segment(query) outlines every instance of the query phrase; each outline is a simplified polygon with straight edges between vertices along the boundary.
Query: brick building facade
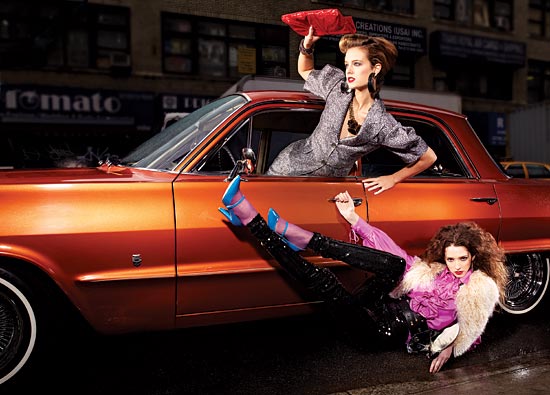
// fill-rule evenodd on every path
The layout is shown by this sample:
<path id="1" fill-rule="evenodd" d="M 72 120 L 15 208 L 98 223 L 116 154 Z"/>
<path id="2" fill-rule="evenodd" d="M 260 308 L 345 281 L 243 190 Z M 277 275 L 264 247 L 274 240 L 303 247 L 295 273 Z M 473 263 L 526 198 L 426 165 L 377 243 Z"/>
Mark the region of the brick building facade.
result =
<path id="1" fill-rule="evenodd" d="M 249 74 L 296 79 L 297 49 L 300 37 L 280 21 L 281 14 L 310 9 L 339 8 L 343 14 L 353 16 L 358 32 L 386 36 L 395 42 L 400 52 L 398 62 L 386 85 L 414 90 L 458 93 L 462 98 L 462 109 L 470 118 L 481 138 L 496 156 L 506 156 L 506 114 L 519 107 L 550 99 L 550 0 L 410 0 L 388 1 L 356 0 L 238 0 L 58 0 L 54 1 L 6 0 L 0 3 L 0 129 L 2 166 L 25 167 L 48 166 L 65 157 L 78 156 L 93 160 L 108 154 L 122 154 L 158 130 L 165 112 L 189 112 L 221 94 L 242 77 Z M 343 59 L 336 49 L 338 37 L 325 37 L 316 47 L 316 66 L 331 62 L 342 67 Z"/>

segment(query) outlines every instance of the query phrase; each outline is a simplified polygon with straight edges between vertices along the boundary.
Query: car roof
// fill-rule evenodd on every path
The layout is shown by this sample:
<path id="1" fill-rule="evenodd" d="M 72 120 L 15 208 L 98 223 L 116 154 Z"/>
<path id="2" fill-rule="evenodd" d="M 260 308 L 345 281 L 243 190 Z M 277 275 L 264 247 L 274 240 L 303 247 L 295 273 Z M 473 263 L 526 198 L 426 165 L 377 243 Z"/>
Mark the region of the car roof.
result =
<path id="1" fill-rule="evenodd" d="M 276 90 L 253 90 L 237 92 L 248 96 L 253 101 L 273 100 L 292 101 L 311 101 L 324 102 L 323 99 L 313 94 L 308 92 Z M 465 115 L 441 108 L 434 107 L 427 105 L 401 101 L 393 100 L 385 100 L 382 98 L 386 107 L 397 107 L 401 109 L 413 111 L 425 111 L 429 112 L 433 115 L 446 117 L 446 116 L 466 118 Z M 383 97 L 383 90 L 381 94 Z"/>

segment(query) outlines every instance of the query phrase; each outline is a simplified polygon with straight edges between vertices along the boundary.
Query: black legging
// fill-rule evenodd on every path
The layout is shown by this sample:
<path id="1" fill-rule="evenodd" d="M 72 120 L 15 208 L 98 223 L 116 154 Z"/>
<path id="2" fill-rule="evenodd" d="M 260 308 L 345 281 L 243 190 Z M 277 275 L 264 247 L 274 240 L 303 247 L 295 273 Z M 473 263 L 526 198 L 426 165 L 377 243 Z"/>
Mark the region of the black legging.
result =
<path id="1" fill-rule="evenodd" d="M 329 269 L 316 266 L 288 247 L 278 234 L 272 231 L 261 216 L 257 215 L 247 226 L 262 245 L 294 279 L 300 282 L 322 300 L 328 302 L 331 307 L 339 306 L 338 309 L 332 308 L 332 312 L 340 318 L 345 317 L 348 322 L 351 317 L 353 323 L 375 330 L 383 338 L 404 343 L 408 332 L 405 321 L 400 311 L 400 302 L 388 302 L 385 296 L 395 288 L 404 272 L 406 264 L 403 258 L 383 251 L 340 241 L 315 233 L 307 247 L 325 257 L 341 261 L 374 274 L 356 293 L 349 292 Z"/>

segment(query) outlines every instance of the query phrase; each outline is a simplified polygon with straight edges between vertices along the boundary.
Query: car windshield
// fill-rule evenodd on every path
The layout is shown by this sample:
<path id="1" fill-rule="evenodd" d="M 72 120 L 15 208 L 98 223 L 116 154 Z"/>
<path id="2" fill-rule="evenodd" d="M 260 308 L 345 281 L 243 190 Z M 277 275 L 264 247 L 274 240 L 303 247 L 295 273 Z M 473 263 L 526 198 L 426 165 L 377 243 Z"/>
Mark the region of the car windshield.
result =
<path id="1" fill-rule="evenodd" d="M 121 163 L 128 166 L 165 171 L 171 171 L 182 161 L 189 152 L 203 140 L 219 125 L 246 103 L 246 97 L 239 95 L 232 95 L 215 100 L 186 116 L 143 143 L 122 159 Z"/>

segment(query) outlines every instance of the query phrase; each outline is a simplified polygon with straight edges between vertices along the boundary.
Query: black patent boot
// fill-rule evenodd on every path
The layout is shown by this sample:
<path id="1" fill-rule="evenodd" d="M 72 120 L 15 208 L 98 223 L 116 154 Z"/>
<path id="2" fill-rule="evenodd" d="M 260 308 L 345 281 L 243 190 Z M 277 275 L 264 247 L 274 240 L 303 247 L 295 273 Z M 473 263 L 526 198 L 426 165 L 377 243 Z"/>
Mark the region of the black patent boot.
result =
<path id="1" fill-rule="evenodd" d="M 393 280 L 394 286 L 397 284 L 404 272 L 406 265 L 405 259 L 387 252 L 367 247 L 349 243 L 337 240 L 315 233 L 307 247 L 320 254 L 324 257 L 342 261 L 362 270 L 374 273 L 378 276 L 386 277 Z"/>
<path id="2" fill-rule="evenodd" d="M 377 342 L 368 334 L 375 334 L 379 333 L 378 324 L 375 320 L 377 318 L 363 303 L 360 297 L 349 292 L 329 269 L 316 266 L 303 258 L 283 241 L 278 234 L 272 231 L 261 216 L 257 215 L 247 226 L 261 244 L 294 279 L 298 281 L 319 298 L 327 303 L 326 307 L 340 331 L 345 335 L 344 339 L 355 347 L 362 348 L 376 346 Z"/>
<path id="3" fill-rule="evenodd" d="M 362 270 L 370 272 L 374 275 L 369 278 L 362 284 L 361 288 L 352 293 L 357 303 L 370 310 L 375 309 L 377 304 L 397 286 L 404 272 L 406 264 L 404 259 L 395 255 L 382 251 L 367 247 L 335 240 L 322 235 L 316 232 L 307 246 L 309 248 L 325 257 L 340 260 Z"/>
<path id="4" fill-rule="evenodd" d="M 293 250 L 281 239 L 279 235 L 271 230 L 263 218 L 258 214 L 247 226 L 255 237 L 259 240 L 261 244 L 293 278 L 301 283 L 308 289 L 315 293 L 317 297 L 325 301 L 348 305 L 354 303 L 354 297 L 347 291 L 334 274 L 329 269 L 317 266 L 306 260 Z"/>

